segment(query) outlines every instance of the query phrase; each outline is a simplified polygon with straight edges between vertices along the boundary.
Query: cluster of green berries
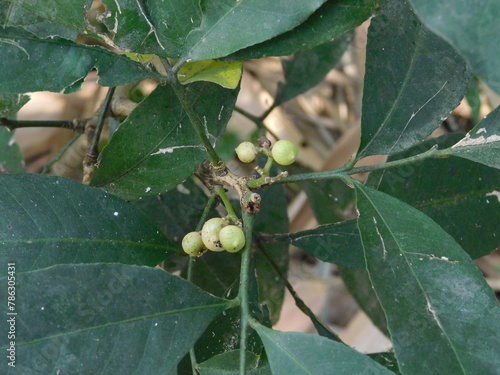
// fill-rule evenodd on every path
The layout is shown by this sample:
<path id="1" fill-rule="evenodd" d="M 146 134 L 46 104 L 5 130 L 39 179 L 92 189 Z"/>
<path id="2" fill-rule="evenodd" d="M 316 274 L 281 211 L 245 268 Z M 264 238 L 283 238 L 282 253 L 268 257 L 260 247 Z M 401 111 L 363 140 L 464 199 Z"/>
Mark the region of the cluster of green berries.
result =
<path id="1" fill-rule="evenodd" d="M 298 146 L 293 142 L 289 140 L 279 140 L 271 147 L 271 156 L 277 163 L 283 166 L 287 166 L 295 162 L 298 154 Z M 267 153 L 263 148 L 259 148 L 250 142 L 242 142 L 235 150 L 236 153 L 240 161 L 247 163 L 253 162 L 259 152 Z"/>
<path id="2" fill-rule="evenodd" d="M 245 246 L 245 236 L 243 231 L 238 225 L 230 225 L 227 220 L 220 218 L 212 218 L 205 222 L 201 231 L 202 232 L 191 232 L 185 235 L 182 241 L 182 248 L 189 256 L 199 256 L 208 250 L 217 252 L 226 251 L 233 253 L 240 251 Z"/>

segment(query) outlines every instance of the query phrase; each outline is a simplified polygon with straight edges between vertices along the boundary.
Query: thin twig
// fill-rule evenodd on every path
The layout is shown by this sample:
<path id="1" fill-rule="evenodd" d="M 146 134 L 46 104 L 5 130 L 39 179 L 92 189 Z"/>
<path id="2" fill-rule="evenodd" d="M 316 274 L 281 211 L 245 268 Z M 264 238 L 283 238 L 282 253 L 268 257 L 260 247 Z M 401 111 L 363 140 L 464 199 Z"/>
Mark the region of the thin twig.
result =
<path id="1" fill-rule="evenodd" d="M 0 119 L 0 126 L 6 127 L 10 130 L 21 128 L 33 127 L 40 128 L 51 127 L 68 129 L 80 133 L 84 133 L 86 123 L 88 119 L 61 120 L 39 121 L 12 120 L 11 120 L 2 116 Z"/>
<path id="2" fill-rule="evenodd" d="M 266 116 L 264 117 L 260 116 L 256 116 L 239 107 L 235 107 L 234 110 L 239 113 L 246 117 L 257 125 L 258 128 L 269 133 L 275 140 L 279 140 L 279 137 L 269 128 L 267 126 L 263 121 L 267 115 L 265 111 Z"/>
<path id="3" fill-rule="evenodd" d="M 99 145 L 100 137 L 104 124 L 105 119 L 110 106 L 111 102 L 115 89 L 115 87 L 111 87 L 108 91 L 106 96 L 101 107 L 98 118 L 96 122 L 94 130 L 88 135 L 91 136 L 91 141 L 86 153 L 83 164 L 84 170 L 84 174 L 82 183 L 86 185 L 90 184 L 94 169 L 94 167 L 97 161 L 99 153 L 98 149 Z"/>

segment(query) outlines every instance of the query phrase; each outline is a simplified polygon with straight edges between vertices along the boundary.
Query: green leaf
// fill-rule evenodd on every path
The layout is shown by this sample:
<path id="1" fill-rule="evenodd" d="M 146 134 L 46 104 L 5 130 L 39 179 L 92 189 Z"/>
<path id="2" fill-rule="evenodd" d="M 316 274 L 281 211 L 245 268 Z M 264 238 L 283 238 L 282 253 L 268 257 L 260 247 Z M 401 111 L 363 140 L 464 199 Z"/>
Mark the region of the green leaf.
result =
<path id="1" fill-rule="evenodd" d="M 390 196 L 356 183 L 358 209 L 360 213 L 358 224 L 363 244 L 368 272 L 380 302 L 385 312 L 395 351 L 401 370 L 406 374 L 434 373 L 439 374 L 493 373 L 500 367 L 500 360 L 496 353 L 500 343 L 500 307 L 492 291 L 471 259 L 447 233 L 421 212 Z"/>
<path id="2" fill-rule="evenodd" d="M 101 187 L 110 192 L 129 199 L 156 195 L 173 188 L 194 173 L 199 166 L 207 157 L 204 147 L 194 131 L 180 102 L 170 86 L 159 86 L 146 99 L 141 102 L 116 131 L 108 144 L 102 151 L 99 164 L 93 176 L 92 185 Z M 224 130 L 232 112 L 238 91 L 225 89 L 212 83 L 196 83 L 186 87 L 189 104 L 193 107 L 202 123 L 206 124 L 209 138 L 214 142 Z"/>
<path id="3" fill-rule="evenodd" d="M 487 116 L 470 131 L 466 134 L 465 138 L 456 144 L 451 149 L 451 155 L 457 156 L 487 165 L 493 168 L 500 169 L 500 159 L 498 156 L 500 152 L 500 105 Z"/>
<path id="4" fill-rule="evenodd" d="M 88 26 L 91 31 L 99 35 L 107 42 L 117 46 L 126 51 L 140 53 L 150 53 L 162 56 L 173 57 L 178 57 L 186 43 L 186 37 L 194 29 L 199 28 L 202 21 L 202 9 L 199 1 L 195 0 L 180 1 L 140 0 L 102 0 L 105 8 L 104 16 L 97 17 L 96 22 L 100 23 L 104 30 L 98 27 Z"/>
<path id="5" fill-rule="evenodd" d="M 4 263 L 15 261 L 19 272 L 44 268 L 56 264 L 113 262 L 154 266 L 165 258 L 165 253 L 178 250 L 155 227 L 150 220 L 126 202 L 118 198 L 68 179 L 56 177 L 28 174 L 21 175 L 0 175 L 0 261 Z M 0 272 L 0 277 L 5 275 L 8 269 L 4 268 Z"/>
<path id="6" fill-rule="evenodd" d="M 194 231 L 206 206 L 208 198 L 201 188 L 190 178 L 183 183 L 165 193 L 133 201 L 132 205 L 147 215 L 168 238 L 178 245 L 180 250 L 183 236 L 189 232 Z M 216 215 L 215 209 L 208 218 L 215 217 Z"/>
<path id="7" fill-rule="evenodd" d="M 40 39 L 19 28 L 0 28 L 0 55 L 5 56 L 0 61 L 0 91 L 16 93 L 21 93 L 35 91 L 49 91 L 60 92 L 85 76 L 91 69 L 96 68 L 99 73 L 99 84 L 106 86 L 117 86 L 126 84 L 130 82 L 154 76 L 152 71 L 124 56 L 113 53 L 101 47 L 80 45 L 64 39 Z"/>
<path id="8" fill-rule="evenodd" d="M 237 88 L 241 78 L 242 72 L 242 62 L 232 62 L 209 60 L 204 61 L 188 62 L 183 64 L 178 72 L 179 81 L 183 84 L 187 84 L 200 81 L 213 82 L 225 88 L 232 89 Z"/>
<path id="9" fill-rule="evenodd" d="M 101 32 L 96 28 L 89 28 L 106 40 L 128 51 L 143 53 L 150 53 L 170 57 L 180 57 L 184 61 L 194 61 L 214 59 L 225 56 L 240 49 L 266 40 L 291 29 L 302 22 L 326 0 L 309 0 L 305 2 L 300 0 L 267 2 L 256 0 L 225 1 L 224 3 L 208 1 L 202 3 L 192 0 L 183 2 L 152 0 L 148 1 L 122 0 L 118 3 L 113 0 L 104 0 L 107 12 L 105 17 L 101 17 L 100 22 L 108 28 L 106 33 Z"/>
<path id="10" fill-rule="evenodd" d="M 354 190 L 346 185 L 343 181 L 337 180 L 319 180 L 312 182 L 304 182 L 300 184 L 307 196 L 312 209 L 319 224 L 325 224 L 343 221 L 346 219 L 346 212 L 351 212 L 355 199 L 355 195 Z"/>
<path id="11" fill-rule="evenodd" d="M 241 254 L 217 253 L 209 252 L 196 259 L 193 271 L 193 282 L 204 290 L 209 292 L 213 291 L 227 299 L 231 299 L 237 296 L 239 288 L 239 275 L 241 259 Z M 197 342 L 195 348 L 197 360 L 202 362 L 208 360 L 214 356 L 240 348 L 241 320 L 241 309 L 237 307 L 223 312 L 209 325 L 204 333 Z M 267 325 L 271 325 L 267 311 L 262 309 L 260 304 L 257 278 L 255 273 L 251 273 L 248 290 L 249 296 L 249 306 L 252 317 Z M 261 352 L 263 348 L 260 339 L 255 331 L 248 331 L 246 349 L 257 354 Z"/>
<path id="12" fill-rule="evenodd" d="M 419 21 L 405 2 L 397 0 L 387 0 L 383 8 L 383 12 L 372 20 L 368 33 L 366 73 L 364 81 L 361 141 L 358 152 L 357 158 L 378 154 L 390 154 L 404 150 L 421 141 L 439 125 L 459 103 L 466 91 L 472 74 L 463 59 L 450 45 L 425 28 Z"/>
<path id="13" fill-rule="evenodd" d="M 368 354 L 368 356 L 378 363 L 380 364 L 394 373 L 398 375 L 401 375 L 401 373 L 398 366 L 397 360 L 393 352 L 382 352 L 380 353 L 376 353 Z"/>
<path id="14" fill-rule="evenodd" d="M 188 36 L 181 55 L 182 59 L 191 61 L 211 59 L 226 56 L 240 49 L 262 42 L 294 28 L 305 20 L 327 0 L 278 0 L 270 2 L 263 2 L 259 0 L 238 0 L 240 1 L 208 2 L 204 3 L 202 23 L 191 31 Z"/>
<path id="15" fill-rule="evenodd" d="M 420 163 L 374 172 L 370 174 L 367 185 L 389 194 L 407 203 L 423 212 L 437 223 L 458 242 L 461 247 L 473 258 L 478 258 L 490 253 L 500 246 L 500 203 L 498 197 L 500 186 L 500 171 L 456 156 L 442 159 L 430 159 Z M 438 143 L 440 149 L 453 145 L 464 135 L 452 134 L 447 136 L 427 141 L 399 154 L 390 156 L 389 161 L 401 159 L 424 152 Z"/>
<path id="16" fill-rule="evenodd" d="M 289 223 L 287 211 L 287 204 L 284 190 L 282 186 L 275 185 L 267 187 L 259 193 L 262 197 L 261 206 L 261 210 L 255 219 L 254 230 L 258 232 L 275 233 L 283 233 L 289 231 Z M 274 324 L 278 320 L 285 294 L 285 286 L 283 281 L 279 278 L 274 269 L 261 251 L 257 251 L 256 260 L 256 273 L 259 286 L 259 291 L 260 301 L 268 307 L 271 316 L 271 320 Z M 270 257 L 278 266 L 283 274 L 286 275 L 288 271 L 289 256 L 287 243 L 260 243 L 261 248 L 265 250 Z"/>
<path id="17" fill-rule="evenodd" d="M 348 33 L 333 41 L 318 46 L 310 50 L 299 52 L 289 58 L 283 58 L 282 62 L 284 73 L 285 83 L 280 86 L 275 101 L 276 105 L 282 104 L 296 96 L 301 94 L 315 86 L 322 81 L 328 72 L 333 69 L 352 40 L 352 33 Z"/>
<path id="18" fill-rule="evenodd" d="M 201 375 L 239 375 L 239 361 L 240 351 L 231 351 L 215 356 L 208 360 L 202 363 L 200 363 L 197 369 Z M 271 371 L 267 360 L 251 352 L 246 351 L 245 375 L 271 375 Z"/>
<path id="19" fill-rule="evenodd" d="M 387 327 L 387 322 L 385 314 L 374 290 L 370 279 L 366 269 L 354 269 L 341 266 L 338 269 L 340 275 L 347 288 L 358 304 L 371 320 L 376 327 L 384 334 L 388 337 L 391 337 Z M 359 250 L 363 251 L 362 248 Z"/>
<path id="20" fill-rule="evenodd" d="M 445 0 L 411 0 L 416 12 L 426 25 L 430 29 L 450 42 L 457 50 L 461 52 L 471 66 L 493 90 L 500 94 L 500 67 L 498 61 L 498 52 L 500 48 L 500 41 L 498 37 L 500 33 L 500 25 L 497 18 L 500 13 L 500 2 L 493 0 L 478 2 L 462 0 L 452 2 Z"/>
<path id="21" fill-rule="evenodd" d="M 49 3 L 43 0 L 4 0 L 4 5 L 3 12 L 0 10 L 0 26 L 20 26 L 41 38 L 47 38 L 57 36 L 70 40 L 76 40 L 78 33 L 85 33 L 85 23 L 82 15 L 83 5 L 83 0 L 54 0 Z"/>
<path id="22" fill-rule="evenodd" d="M 241 50 L 229 56 L 228 59 L 235 60 L 239 60 L 254 59 L 269 56 L 283 56 L 290 55 L 303 50 L 307 50 L 333 40 L 359 25 L 371 16 L 377 5 L 377 1 L 373 0 L 330 0 L 325 3 L 308 18 L 305 22 L 293 29 L 269 40 Z"/>
<path id="23" fill-rule="evenodd" d="M 29 101 L 30 97 L 26 95 L 15 94 L 7 93 L 0 92 L 0 117 L 8 117 L 13 115 L 17 112 Z"/>
<path id="24" fill-rule="evenodd" d="M 313 229 L 290 233 L 287 239 L 291 240 L 291 243 L 319 259 L 323 261 L 333 263 L 352 268 L 364 268 L 365 266 L 361 244 L 358 230 L 355 219 L 338 223 L 321 225 Z"/>
<path id="25" fill-rule="evenodd" d="M 23 156 L 17 144 L 14 139 L 14 132 L 12 132 L 3 127 L 0 127 L 0 174 L 7 173 L 13 174 L 16 173 L 24 173 L 24 163 Z"/>
<path id="26" fill-rule="evenodd" d="M 16 353 L 20 364 L 6 374 L 29 373 L 35 370 L 39 373 L 50 374 L 59 372 L 66 374 L 173 374 L 177 363 L 191 347 L 213 318 L 228 306 L 228 302 L 205 293 L 184 280 L 159 269 L 113 264 L 95 264 L 91 265 L 62 265 L 36 271 L 16 273 L 17 292 L 24 298 L 16 299 L 16 311 L 23 312 L 16 317 Z M 2 289 L 6 290 L 7 278 L 0 279 Z M 7 338 L 7 324 L 1 327 L 1 333 Z M 6 304 L 2 305 L 2 314 L 6 316 Z M 6 352 L 7 346 L 4 340 L 1 351 Z"/>
<path id="27" fill-rule="evenodd" d="M 393 374 L 391 372 L 366 356 L 340 343 L 318 336 L 302 333 L 276 331 L 258 324 L 256 329 L 264 344 L 273 375 L 328 374 L 334 375 L 339 374 Z"/>

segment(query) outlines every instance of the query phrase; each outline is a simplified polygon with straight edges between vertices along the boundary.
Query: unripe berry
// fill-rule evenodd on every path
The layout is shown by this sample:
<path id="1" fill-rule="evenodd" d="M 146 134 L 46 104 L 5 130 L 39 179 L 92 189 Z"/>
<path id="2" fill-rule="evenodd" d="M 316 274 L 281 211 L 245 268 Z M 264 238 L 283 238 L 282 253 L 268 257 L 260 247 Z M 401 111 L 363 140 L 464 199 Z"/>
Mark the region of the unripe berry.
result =
<path id="1" fill-rule="evenodd" d="M 233 253 L 237 252 L 243 248 L 245 244 L 245 236 L 243 230 L 237 226 L 233 225 L 229 225 L 223 228 L 222 228 L 219 234 L 219 238 L 222 245 L 227 251 Z"/>
<path id="2" fill-rule="evenodd" d="M 287 140 L 278 140 L 273 146 L 271 151 L 273 159 L 279 164 L 285 166 L 292 164 L 295 161 L 298 154 L 298 146 L 294 142 Z"/>
<path id="3" fill-rule="evenodd" d="M 205 246 L 202 240 L 202 238 L 199 232 L 190 232 L 183 237 L 182 244 L 182 248 L 188 255 L 193 256 L 197 256 L 204 250 Z"/>
<path id="4" fill-rule="evenodd" d="M 250 142 L 243 142 L 239 144 L 239 145 L 235 150 L 236 153 L 239 159 L 240 160 L 245 163 L 249 163 L 254 161 L 256 156 L 258 153 L 258 149 Z"/>
<path id="5" fill-rule="evenodd" d="M 213 218 L 206 221 L 202 229 L 201 237 L 204 244 L 209 250 L 219 252 L 225 250 L 221 243 L 219 239 L 219 233 L 223 227 L 225 227 L 228 223 L 224 219 L 220 218 Z"/>

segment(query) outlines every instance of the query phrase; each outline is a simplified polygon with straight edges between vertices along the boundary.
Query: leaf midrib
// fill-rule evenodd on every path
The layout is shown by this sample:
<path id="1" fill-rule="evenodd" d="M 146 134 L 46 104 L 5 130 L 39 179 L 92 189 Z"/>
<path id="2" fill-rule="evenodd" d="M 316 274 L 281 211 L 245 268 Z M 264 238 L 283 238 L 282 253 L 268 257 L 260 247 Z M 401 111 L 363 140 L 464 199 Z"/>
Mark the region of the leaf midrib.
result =
<path id="1" fill-rule="evenodd" d="M 372 143 L 376 141 L 379 134 L 385 127 L 387 123 L 392 117 L 397 108 L 399 103 L 407 89 L 408 83 L 410 80 L 411 74 L 415 68 L 416 57 L 421 48 L 423 38 L 422 37 L 425 33 L 424 28 L 420 25 L 415 41 L 415 45 L 408 70 L 400 90 L 396 99 L 390 109 L 387 113 L 384 119 L 371 139 L 366 145 L 359 153 L 356 158 L 360 158 L 364 157 L 367 151 L 372 144 Z"/>
<path id="2" fill-rule="evenodd" d="M 431 300 L 428 296 L 423 287 L 412 266 L 411 262 L 408 261 L 406 254 L 402 249 L 391 229 L 382 215 L 377 208 L 377 207 L 367 194 L 365 193 L 364 188 L 361 187 L 356 190 L 361 191 L 366 198 L 368 200 L 390 234 L 393 240 L 397 245 L 405 261 L 420 289 L 422 294 L 429 303 L 431 303 Z M 436 322 L 435 326 L 441 331 L 448 342 L 457 360 L 458 365 L 459 364 L 463 374 L 466 375 L 467 373 L 464 368 L 460 360 L 460 356 L 458 354 L 454 344 L 451 340 L 444 327 L 442 329 Z M 439 317 L 437 310 L 435 314 Z M 370 272 L 367 265 L 367 270 L 370 274 Z M 363 245 L 363 249 L 365 253 L 365 251 Z M 368 262 L 365 263 L 368 265 Z M 366 262 L 366 255 L 365 260 Z"/>
<path id="3" fill-rule="evenodd" d="M 35 339 L 28 342 L 22 342 L 18 343 L 18 346 L 26 346 L 35 344 L 49 340 L 56 339 L 60 337 L 68 336 L 106 328 L 122 324 L 126 324 L 136 322 L 142 320 L 152 319 L 158 317 L 167 316 L 173 314 L 178 314 L 182 313 L 211 308 L 228 307 L 228 302 L 223 302 L 225 303 L 221 303 L 199 306 L 192 306 L 187 308 L 172 310 L 164 311 L 157 313 L 144 315 L 105 324 L 98 325 L 86 328 L 78 329 L 44 337 L 39 339 Z M 0 348 L 2 350 L 7 346 Z"/>

